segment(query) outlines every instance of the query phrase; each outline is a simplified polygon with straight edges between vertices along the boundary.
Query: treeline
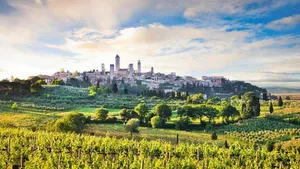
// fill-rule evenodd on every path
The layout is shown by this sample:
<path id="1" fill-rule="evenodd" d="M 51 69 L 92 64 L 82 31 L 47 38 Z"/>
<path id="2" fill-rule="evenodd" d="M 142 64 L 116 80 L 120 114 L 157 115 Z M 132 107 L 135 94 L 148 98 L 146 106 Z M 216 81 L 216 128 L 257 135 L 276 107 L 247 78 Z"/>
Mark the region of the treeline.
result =
<path id="1" fill-rule="evenodd" d="M 267 90 L 251 84 L 241 81 L 231 81 L 223 79 L 221 85 L 222 86 L 206 86 L 199 84 L 195 83 L 191 83 L 183 84 L 179 91 L 183 92 L 196 93 L 230 93 L 241 94 L 252 91 L 256 93 L 267 93 Z M 166 85 L 161 85 L 161 87 L 165 86 Z"/>
<path id="2" fill-rule="evenodd" d="M 4 96 L 15 95 L 26 95 L 31 93 L 35 93 L 39 91 L 42 87 L 43 84 L 46 84 L 44 80 L 43 80 L 38 77 L 34 77 L 33 79 L 27 80 L 15 79 L 11 82 L 7 80 L 4 80 L 0 81 L 0 94 Z"/>

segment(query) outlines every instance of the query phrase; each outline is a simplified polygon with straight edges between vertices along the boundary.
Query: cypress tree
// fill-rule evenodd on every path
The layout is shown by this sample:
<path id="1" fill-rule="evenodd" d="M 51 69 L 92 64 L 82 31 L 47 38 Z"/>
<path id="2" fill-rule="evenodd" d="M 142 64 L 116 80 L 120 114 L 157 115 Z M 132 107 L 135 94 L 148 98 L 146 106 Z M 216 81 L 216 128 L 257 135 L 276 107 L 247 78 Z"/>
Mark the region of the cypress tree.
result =
<path id="1" fill-rule="evenodd" d="M 270 100 L 269 108 L 269 112 L 272 113 L 274 112 L 273 105 L 271 101 Z"/>
<path id="2" fill-rule="evenodd" d="M 279 96 L 278 102 L 278 106 L 282 107 L 283 106 L 283 102 L 281 96 Z"/>

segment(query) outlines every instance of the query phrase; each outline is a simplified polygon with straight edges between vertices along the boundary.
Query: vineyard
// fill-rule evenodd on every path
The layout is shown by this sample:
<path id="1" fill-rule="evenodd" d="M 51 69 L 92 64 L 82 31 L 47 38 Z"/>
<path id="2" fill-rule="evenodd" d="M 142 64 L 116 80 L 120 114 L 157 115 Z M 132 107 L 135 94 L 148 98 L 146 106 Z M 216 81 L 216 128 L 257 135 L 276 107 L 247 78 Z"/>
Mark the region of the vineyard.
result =
<path id="1" fill-rule="evenodd" d="M 84 135 L 38 132 L 33 132 L 22 129 L 0 129 L 0 135 L 1 139 L 0 146 L 0 168 L 9 168 L 14 165 L 18 165 L 27 168 L 123 168 L 185 168 L 189 169 L 198 168 L 298 168 L 300 163 L 300 150 L 294 147 L 287 149 L 278 149 L 270 151 L 264 147 L 255 148 L 251 146 L 244 147 L 236 143 L 226 147 L 221 147 L 204 144 L 199 145 L 195 144 L 181 144 L 175 145 L 168 142 L 156 141 L 145 141 L 147 140 L 138 141 L 126 139 L 119 139 L 108 137 L 99 137 Z"/>
<path id="2" fill-rule="evenodd" d="M 217 131 L 223 132 L 230 138 L 236 139 L 244 142 L 253 143 L 265 143 L 268 141 L 284 141 L 289 140 L 294 137 L 299 137 L 300 135 L 300 126 L 287 123 L 283 122 L 279 122 L 266 119 L 258 118 L 254 119 L 251 119 L 245 120 L 242 122 L 231 124 L 220 129 Z"/>
<path id="3" fill-rule="evenodd" d="M 79 88 L 67 86 L 44 86 L 39 93 L 30 96 L 22 97 L 0 98 L 0 107 L 10 107 L 13 102 L 18 102 L 21 107 L 25 109 L 38 109 L 48 111 L 64 111 L 76 108 L 86 107 L 90 107 L 94 108 L 102 106 L 112 108 L 131 108 L 135 107 L 138 103 L 145 102 L 148 106 L 153 106 L 158 103 L 167 101 L 171 104 L 180 104 L 176 102 L 183 102 L 181 101 L 168 101 L 168 99 L 163 100 L 156 98 L 151 99 L 133 95 L 123 95 L 101 94 L 97 95 L 94 97 L 89 97 L 89 92 L 87 88 Z"/>

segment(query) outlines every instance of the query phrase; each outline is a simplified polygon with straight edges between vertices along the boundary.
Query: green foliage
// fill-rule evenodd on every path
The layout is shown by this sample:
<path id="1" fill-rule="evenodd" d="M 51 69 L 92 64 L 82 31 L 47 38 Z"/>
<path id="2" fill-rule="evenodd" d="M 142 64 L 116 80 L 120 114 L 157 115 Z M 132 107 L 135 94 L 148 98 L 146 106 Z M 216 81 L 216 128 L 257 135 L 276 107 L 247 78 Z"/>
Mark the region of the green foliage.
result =
<path id="1" fill-rule="evenodd" d="M 100 109 L 96 109 L 95 116 L 95 118 L 96 120 L 105 121 L 107 117 L 109 112 L 108 109 L 104 108 L 98 108 Z"/>
<path id="2" fill-rule="evenodd" d="M 290 96 L 286 96 L 285 99 L 287 100 L 291 100 Z"/>
<path id="3" fill-rule="evenodd" d="M 91 97 L 95 97 L 97 94 L 97 88 L 94 84 L 93 86 L 91 86 L 88 88 L 89 92 L 89 96 Z"/>
<path id="4" fill-rule="evenodd" d="M 129 119 L 136 118 L 140 118 L 139 114 L 135 111 L 131 109 L 122 109 L 120 112 L 121 119 L 125 121 L 126 123 Z"/>
<path id="5" fill-rule="evenodd" d="M 189 124 L 191 123 L 190 118 L 187 116 L 183 117 L 179 117 L 181 118 L 179 120 L 175 122 L 175 128 L 179 130 L 185 130 L 189 128 Z"/>
<path id="6" fill-rule="evenodd" d="M 187 102 L 190 103 L 196 104 L 201 102 L 203 99 L 203 94 L 201 93 L 197 94 L 194 94 L 187 97 Z"/>
<path id="7" fill-rule="evenodd" d="M 268 141 L 267 140 L 266 147 L 268 151 L 269 152 L 273 151 L 273 150 L 275 146 L 275 142 L 273 141 Z"/>
<path id="8" fill-rule="evenodd" d="M 186 106 L 179 107 L 177 108 L 177 112 L 178 116 L 182 117 L 183 116 L 187 116 L 193 118 L 199 118 L 200 120 L 200 124 L 202 125 L 203 123 L 202 118 L 205 116 L 210 119 L 208 120 L 211 122 L 215 116 L 216 117 L 219 113 L 219 111 L 215 108 L 211 106 L 207 105 L 196 105 L 198 106 L 184 105 Z"/>
<path id="9" fill-rule="evenodd" d="M 62 118 L 58 119 L 54 124 L 52 128 L 52 130 L 62 132 L 72 132 L 81 133 L 84 128 L 85 127 L 86 119 L 84 115 L 80 113 L 79 113 L 74 112 L 67 115 Z"/>
<path id="10" fill-rule="evenodd" d="M 211 100 L 213 103 L 214 104 L 215 104 L 221 101 L 221 99 L 217 96 L 215 96 L 211 98 Z"/>
<path id="11" fill-rule="evenodd" d="M 151 123 L 151 118 L 155 116 L 155 112 L 154 114 L 152 111 L 148 113 L 145 118 L 145 122 L 146 124 Z"/>
<path id="12" fill-rule="evenodd" d="M 139 128 L 140 120 L 136 118 L 133 118 L 128 121 L 127 122 L 125 126 L 126 131 L 130 132 L 131 133 L 131 137 L 132 137 L 132 133 L 139 133 L 138 126 Z"/>
<path id="13" fill-rule="evenodd" d="M 227 123 L 229 117 L 239 116 L 237 115 L 239 115 L 239 111 L 234 107 L 230 105 L 225 105 L 227 106 L 223 107 L 219 114 L 219 116 L 223 117 Z"/>
<path id="14" fill-rule="evenodd" d="M 238 95 L 235 95 L 231 97 L 230 100 L 230 104 L 236 107 L 240 105 L 240 100 Z"/>
<path id="15" fill-rule="evenodd" d="M 10 150 L 10 156 L 7 155 L 7 151 L 1 151 L 0 164 L 1 168 L 12 168 L 5 166 L 7 161 L 13 161 L 9 165 L 18 163 L 20 160 L 20 153 L 26 157 L 25 168 L 58 168 L 57 165 L 61 168 L 91 168 L 91 164 L 96 168 L 126 168 L 141 168 L 141 162 L 144 168 L 181 168 L 185 169 L 206 168 L 246 168 L 280 168 L 299 168 L 298 158 L 299 156 L 299 139 L 281 143 L 281 150 L 269 152 L 264 148 L 253 149 L 255 147 L 237 143 L 233 143 L 228 149 L 216 144 L 179 144 L 175 146 L 170 142 L 161 141 L 157 140 L 153 141 L 141 140 L 136 140 L 124 138 L 104 137 L 99 137 L 66 133 L 33 132 L 23 129 L 0 129 L 0 147 L 4 149 L 9 146 Z M 113 160 L 107 160 L 111 154 L 114 154 Z"/>
<path id="16" fill-rule="evenodd" d="M 167 104 L 157 104 L 154 108 L 154 112 L 155 114 L 163 119 L 169 119 L 171 117 L 172 113 L 171 109 L 170 108 Z"/>
<path id="17" fill-rule="evenodd" d="M 193 118 L 197 117 L 197 113 L 200 111 L 197 109 L 197 107 L 189 105 L 184 105 L 186 106 L 179 107 L 177 108 L 177 112 L 178 116 L 182 117 L 183 116 L 187 116 Z"/>
<path id="18" fill-rule="evenodd" d="M 242 106 L 241 117 L 244 118 L 249 118 L 253 117 L 261 115 L 260 114 L 260 105 L 259 98 L 254 94 L 256 93 L 250 92 L 246 92 L 242 97 L 243 102 L 244 102 Z"/>
<path id="19" fill-rule="evenodd" d="M 62 80 L 56 79 L 52 81 L 51 84 L 52 85 L 65 85 L 64 81 Z"/>
<path id="20" fill-rule="evenodd" d="M 278 106 L 281 107 L 283 106 L 283 101 L 281 96 L 279 96 L 278 102 Z"/>
<path id="21" fill-rule="evenodd" d="M 17 111 L 18 109 L 18 104 L 16 102 L 12 104 L 11 107 L 14 111 Z"/>
<path id="22" fill-rule="evenodd" d="M 164 122 L 162 118 L 158 116 L 155 116 L 151 118 L 151 124 L 152 128 L 159 128 L 163 126 Z"/>
<path id="23" fill-rule="evenodd" d="M 32 82 L 31 86 L 30 84 L 30 89 L 31 93 L 35 93 L 39 91 L 42 87 L 40 86 L 46 84 L 44 80 L 40 79 L 41 80 L 38 80 L 34 82 Z"/>
<path id="24" fill-rule="evenodd" d="M 145 119 L 146 116 L 149 111 L 149 109 L 146 104 L 142 103 L 139 103 L 134 109 L 134 111 L 138 113 L 140 117 L 141 122 L 144 123 L 146 122 Z"/>

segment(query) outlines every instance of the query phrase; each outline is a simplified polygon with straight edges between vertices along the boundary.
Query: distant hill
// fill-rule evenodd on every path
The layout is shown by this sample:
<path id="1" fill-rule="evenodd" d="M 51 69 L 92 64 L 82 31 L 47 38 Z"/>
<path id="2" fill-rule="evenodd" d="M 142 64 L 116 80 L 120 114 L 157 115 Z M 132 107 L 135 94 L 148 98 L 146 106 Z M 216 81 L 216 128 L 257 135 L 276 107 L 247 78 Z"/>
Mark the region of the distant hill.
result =
<path id="1" fill-rule="evenodd" d="M 274 93 L 296 93 L 300 92 L 300 88 L 284 87 L 267 87 L 265 88 L 269 91 L 267 92 Z"/>

